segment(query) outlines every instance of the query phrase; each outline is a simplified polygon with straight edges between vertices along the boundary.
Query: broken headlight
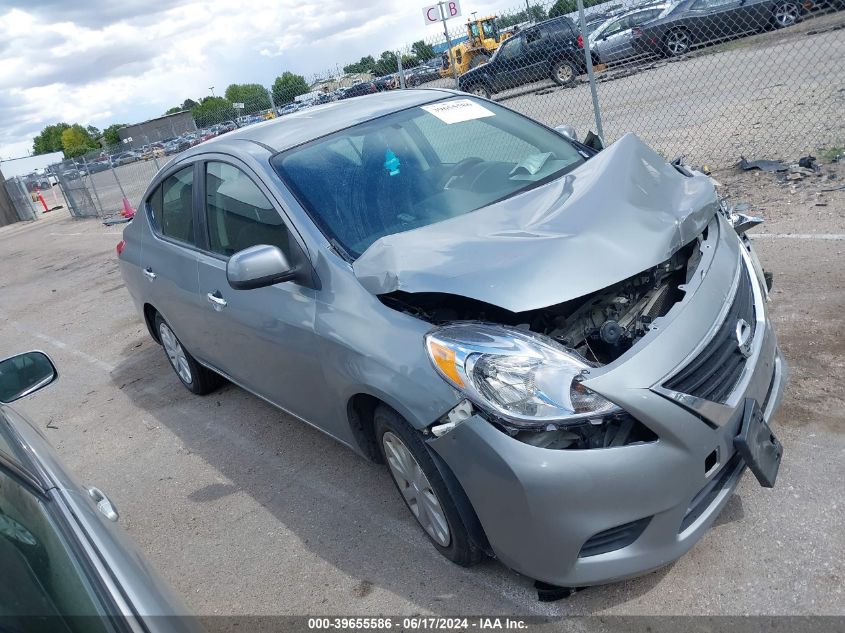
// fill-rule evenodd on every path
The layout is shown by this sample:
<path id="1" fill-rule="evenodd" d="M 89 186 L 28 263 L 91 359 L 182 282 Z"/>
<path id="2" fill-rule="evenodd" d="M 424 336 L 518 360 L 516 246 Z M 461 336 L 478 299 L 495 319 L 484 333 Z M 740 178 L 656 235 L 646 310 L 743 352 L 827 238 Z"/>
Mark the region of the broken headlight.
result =
<path id="1" fill-rule="evenodd" d="M 580 422 L 619 411 L 617 406 L 580 383 L 582 372 L 590 368 L 586 360 L 550 339 L 524 330 L 489 324 L 465 323 L 444 326 L 426 335 L 426 347 L 433 364 L 444 379 L 458 389 L 476 405 L 517 426 L 529 428 L 543 428 L 550 424 L 561 425 Z"/>

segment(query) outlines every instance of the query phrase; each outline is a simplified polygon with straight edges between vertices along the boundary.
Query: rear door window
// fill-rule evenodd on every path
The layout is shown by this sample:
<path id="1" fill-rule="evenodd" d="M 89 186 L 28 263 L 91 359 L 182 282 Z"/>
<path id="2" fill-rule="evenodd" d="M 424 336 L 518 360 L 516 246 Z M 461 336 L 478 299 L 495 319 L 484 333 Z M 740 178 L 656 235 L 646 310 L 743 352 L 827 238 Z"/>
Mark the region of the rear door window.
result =
<path id="1" fill-rule="evenodd" d="M 166 178 L 155 190 L 148 200 L 153 228 L 163 236 L 192 245 L 196 245 L 193 216 L 193 165 L 174 173 Z"/>

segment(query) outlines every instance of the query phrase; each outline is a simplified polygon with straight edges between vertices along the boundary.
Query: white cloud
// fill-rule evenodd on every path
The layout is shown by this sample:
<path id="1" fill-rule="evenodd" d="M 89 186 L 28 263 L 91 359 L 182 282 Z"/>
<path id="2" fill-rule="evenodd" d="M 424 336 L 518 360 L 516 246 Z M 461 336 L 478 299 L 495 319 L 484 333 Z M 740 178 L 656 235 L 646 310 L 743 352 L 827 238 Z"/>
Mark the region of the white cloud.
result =
<path id="1" fill-rule="evenodd" d="M 133 122 L 154 117 L 188 97 L 196 99 L 207 94 L 211 85 L 219 95 L 230 83 L 257 82 L 269 86 L 282 71 L 289 70 L 309 77 L 330 71 L 370 53 L 377 57 L 383 50 L 404 48 L 417 38 L 432 41 L 442 37 L 439 27 L 424 27 L 420 3 L 403 0 L 323 0 L 315 3 L 298 0 L 210 0 L 206 2 L 171 0 L 87 0 L 84 4 L 62 0 L 32 0 L 5 11 L 0 7 L 0 121 L 0 157 L 25 154 L 31 147 L 33 137 L 46 125 L 64 120 L 103 127 L 115 122 Z M 476 8 L 483 12 L 496 10 L 497 6 L 520 8 L 520 0 L 499 0 L 476 7 L 464 0 L 464 14 Z M 452 28 L 461 29 L 460 21 L 453 21 Z"/>

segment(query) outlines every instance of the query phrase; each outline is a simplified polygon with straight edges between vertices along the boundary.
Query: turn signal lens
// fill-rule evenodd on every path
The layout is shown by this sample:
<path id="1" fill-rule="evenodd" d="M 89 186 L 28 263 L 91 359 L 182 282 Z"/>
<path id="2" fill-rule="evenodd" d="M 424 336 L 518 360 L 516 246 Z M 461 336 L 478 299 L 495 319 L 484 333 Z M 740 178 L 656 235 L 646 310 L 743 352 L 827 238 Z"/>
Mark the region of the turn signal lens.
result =
<path id="1" fill-rule="evenodd" d="M 445 346 L 431 340 L 428 343 L 430 355 L 438 369 L 451 381 L 458 387 L 464 387 L 464 382 L 459 374 L 456 364 L 456 356 L 455 351 Z"/>
<path id="2" fill-rule="evenodd" d="M 125 240 L 120 240 L 117 245 L 116 248 L 116 252 L 119 257 L 122 253 L 126 245 Z"/>

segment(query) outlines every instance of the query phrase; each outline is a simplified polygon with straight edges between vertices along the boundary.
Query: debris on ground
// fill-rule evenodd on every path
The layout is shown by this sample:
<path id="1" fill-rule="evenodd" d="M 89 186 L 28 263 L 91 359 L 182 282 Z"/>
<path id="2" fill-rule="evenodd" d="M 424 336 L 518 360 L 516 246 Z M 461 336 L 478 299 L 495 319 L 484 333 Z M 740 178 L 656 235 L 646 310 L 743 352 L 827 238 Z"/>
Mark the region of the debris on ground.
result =
<path id="1" fill-rule="evenodd" d="M 798 166 L 804 168 L 813 170 L 818 169 L 818 166 L 814 163 L 816 163 L 816 158 L 811 155 L 800 158 L 798 162 Z"/>
<path id="2" fill-rule="evenodd" d="M 768 160 L 764 159 L 748 161 L 745 157 L 741 156 L 738 165 L 742 170 L 746 171 L 756 169 L 773 173 L 776 172 L 788 171 L 789 167 L 776 160 Z"/>
<path id="3" fill-rule="evenodd" d="M 121 217 L 113 217 L 103 220 L 103 225 L 108 226 L 112 226 L 114 225 L 128 223 L 133 219 L 130 217 Z"/>

